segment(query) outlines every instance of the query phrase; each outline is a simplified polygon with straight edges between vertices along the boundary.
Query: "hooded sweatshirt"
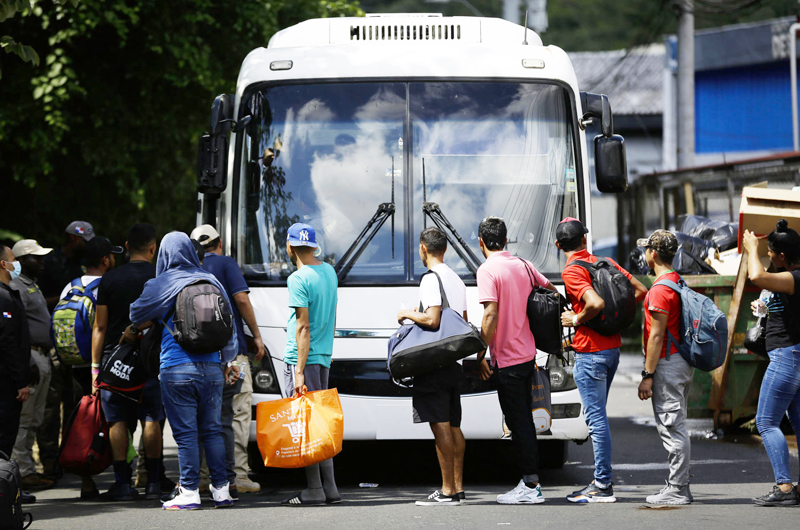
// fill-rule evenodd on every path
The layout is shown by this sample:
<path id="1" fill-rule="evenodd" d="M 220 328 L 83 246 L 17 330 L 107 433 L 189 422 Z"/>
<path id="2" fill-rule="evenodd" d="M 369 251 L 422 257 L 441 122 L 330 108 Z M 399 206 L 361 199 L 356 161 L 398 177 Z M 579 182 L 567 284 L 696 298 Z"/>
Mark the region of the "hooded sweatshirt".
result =
<path id="1" fill-rule="evenodd" d="M 215 277 L 201 268 L 197 253 L 188 236 L 184 233 L 175 231 L 165 235 L 160 244 L 156 267 L 156 277 L 146 282 L 141 296 L 130 307 L 130 319 L 132 323 L 139 324 L 160 319 L 173 309 L 178 295 L 186 286 L 201 281 L 206 281 L 215 285 L 220 291 L 229 305 L 231 303 L 224 288 Z M 231 361 L 236 357 L 238 345 L 236 331 L 234 328 L 231 339 L 218 355 L 212 354 L 214 360 Z M 162 369 L 165 351 L 180 348 L 166 329 L 162 338 Z M 207 355 L 196 355 L 185 351 L 187 362 L 211 360 Z M 174 362 L 165 366 L 175 365 Z M 171 319 L 167 324 L 171 326 Z"/>

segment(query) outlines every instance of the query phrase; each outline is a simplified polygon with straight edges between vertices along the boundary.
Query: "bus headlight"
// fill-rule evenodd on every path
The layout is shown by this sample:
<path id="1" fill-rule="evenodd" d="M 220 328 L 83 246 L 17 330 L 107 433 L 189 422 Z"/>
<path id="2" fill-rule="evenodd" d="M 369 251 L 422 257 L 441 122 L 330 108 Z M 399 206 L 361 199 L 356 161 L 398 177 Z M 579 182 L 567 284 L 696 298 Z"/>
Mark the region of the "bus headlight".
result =
<path id="1" fill-rule="evenodd" d="M 561 361 L 554 355 L 550 355 L 547 364 L 549 372 L 551 391 L 556 392 L 571 390 L 577 388 L 576 384 L 573 377 L 574 355 L 570 352 L 564 356 L 565 360 Z"/>
<path id="2" fill-rule="evenodd" d="M 280 390 L 269 351 L 259 362 L 252 362 L 252 373 L 253 391 L 257 393 L 276 394 L 280 394 Z"/>

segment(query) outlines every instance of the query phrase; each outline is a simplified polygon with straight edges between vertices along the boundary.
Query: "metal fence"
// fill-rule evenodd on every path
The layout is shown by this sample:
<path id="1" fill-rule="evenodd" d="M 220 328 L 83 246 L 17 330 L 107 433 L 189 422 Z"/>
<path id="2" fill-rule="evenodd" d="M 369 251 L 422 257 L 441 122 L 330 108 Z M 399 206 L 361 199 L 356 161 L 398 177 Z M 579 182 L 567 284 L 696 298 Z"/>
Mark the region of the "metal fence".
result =
<path id="1" fill-rule="evenodd" d="M 658 228 L 679 229 L 678 220 L 681 215 L 690 214 L 702 215 L 711 219 L 729 222 L 737 222 L 742 188 L 766 181 L 770 188 L 780 188 L 789 189 L 800 184 L 800 152 L 764 158 L 641 176 L 629 186 L 628 191 L 618 196 L 617 207 L 617 224 L 619 241 L 617 249 L 617 257 L 620 263 L 628 263 L 628 258 L 637 238 L 645 236 Z"/>

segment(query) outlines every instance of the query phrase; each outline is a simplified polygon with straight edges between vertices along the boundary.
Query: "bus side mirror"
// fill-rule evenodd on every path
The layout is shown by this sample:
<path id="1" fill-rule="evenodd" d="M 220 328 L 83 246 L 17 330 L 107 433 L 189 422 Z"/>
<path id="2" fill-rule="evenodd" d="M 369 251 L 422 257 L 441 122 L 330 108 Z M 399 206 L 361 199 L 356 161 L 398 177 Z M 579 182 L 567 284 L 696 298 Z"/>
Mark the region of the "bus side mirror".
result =
<path id="1" fill-rule="evenodd" d="M 601 193 L 621 193 L 626 191 L 628 186 L 626 157 L 624 139 L 619 135 L 613 134 L 609 137 L 599 135 L 594 138 L 595 158 L 594 156 L 596 182 L 598 189 Z"/>
<path id="2" fill-rule="evenodd" d="M 581 127 L 585 128 L 585 124 L 590 123 L 595 119 L 600 119 L 601 135 L 594 137 L 595 157 L 595 173 L 598 190 L 603 193 L 621 193 L 627 190 L 627 166 L 625 149 L 623 137 L 614 133 L 613 124 L 613 116 L 607 95 L 581 92 L 581 104 L 584 114 L 581 120 Z"/>
<path id="3" fill-rule="evenodd" d="M 198 149 L 198 164 L 197 191 L 204 194 L 219 195 L 227 188 L 227 159 L 229 143 L 227 134 L 213 135 L 206 133 L 200 139 Z"/>
<path id="4" fill-rule="evenodd" d="M 235 123 L 233 119 L 233 96 L 224 94 L 216 97 L 212 105 L 210 128 L 210 133 L 204 133 L 199 142 L 198 149 L 198 161 L 197 190 L 201 193 L 211 195 L 219 195 L 227 188 L 227 159 L 229 143 L 228 132 Z"/>

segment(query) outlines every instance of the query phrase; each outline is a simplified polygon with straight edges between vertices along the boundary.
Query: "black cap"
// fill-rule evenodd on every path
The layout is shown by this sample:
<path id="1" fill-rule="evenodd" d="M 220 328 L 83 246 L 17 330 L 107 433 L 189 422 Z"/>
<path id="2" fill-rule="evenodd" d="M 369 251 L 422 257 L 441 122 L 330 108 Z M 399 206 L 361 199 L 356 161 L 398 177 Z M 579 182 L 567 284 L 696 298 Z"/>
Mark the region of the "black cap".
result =
<path id="1" fill-rule="evenodd" d="M 589 232 L 587 230 L 580 220 L 571 217 L 567 217 L 558 224 L 556 230 L 556 241 L 568 241 L 582 236 Z"/>
<path id="2" fill-rule="evenodd" d="M 107 238 L 100 236 L 95 236 L 85 244 L 84 256 L 88 262 L 97 261 L 111 254 L 120 254 L 124 252 L 124 249 L 120 246 L 114 246 Z"/>

